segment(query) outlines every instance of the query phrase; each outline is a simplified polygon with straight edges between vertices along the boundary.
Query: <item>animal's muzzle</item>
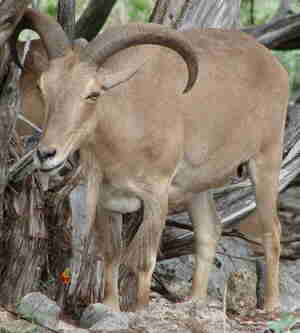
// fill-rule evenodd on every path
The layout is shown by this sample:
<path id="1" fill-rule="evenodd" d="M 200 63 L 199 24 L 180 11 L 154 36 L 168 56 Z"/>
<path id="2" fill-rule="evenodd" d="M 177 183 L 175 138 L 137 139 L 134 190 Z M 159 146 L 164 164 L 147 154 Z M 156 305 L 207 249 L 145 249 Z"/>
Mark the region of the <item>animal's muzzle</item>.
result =
<path id="1" fill-rule="evenodd" d="M 41 164 L 49 159 L 53 158 L 56 154 L 56 149 L 54 147 L 40 146 L 37 149 L 36 153 L 38 158 L 40 162 Z"/>

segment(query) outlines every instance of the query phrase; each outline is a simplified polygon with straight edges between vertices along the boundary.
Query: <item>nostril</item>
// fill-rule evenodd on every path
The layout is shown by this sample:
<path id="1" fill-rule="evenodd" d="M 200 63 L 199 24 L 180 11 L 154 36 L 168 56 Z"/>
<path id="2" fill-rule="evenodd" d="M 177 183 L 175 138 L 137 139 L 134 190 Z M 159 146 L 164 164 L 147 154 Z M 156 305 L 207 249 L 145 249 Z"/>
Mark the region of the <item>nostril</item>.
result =
<path id="1" fill-rule="evenodd" d="M 37 155 L 40 161 L 43 161 L 48 159 L 54 157 L 56 153 L 56 149 L 52 147 L 39 147 L 37 150 Z"/>

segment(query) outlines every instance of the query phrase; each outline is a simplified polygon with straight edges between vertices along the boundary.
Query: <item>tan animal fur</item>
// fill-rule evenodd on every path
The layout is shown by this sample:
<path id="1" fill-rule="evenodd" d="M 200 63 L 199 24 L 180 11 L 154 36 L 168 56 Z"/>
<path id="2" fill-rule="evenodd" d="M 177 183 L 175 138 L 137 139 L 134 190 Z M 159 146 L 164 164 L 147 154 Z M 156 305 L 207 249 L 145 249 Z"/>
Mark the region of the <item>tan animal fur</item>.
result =
<path id="1" fill-rule="evenodd" d="M 30 122 L 41 129 L 43 128 L 46 115 L 45 114 L 45 106 L 41 91 L 38 84 L 42 72 L 48 68 L 44 67 L 47 63 L 47 54 L 42 42 L 40 39 L 35 39 L 30 42 L 29 49 L 26 54 L 22 72 L 20 78 L 21 102 L 21 115 L 25 117 Z M 19 118 L 16 124 L 16 131 L 21 136 L 29 136 L 34 134 L 35 130 L 30 124 Z M 83 39 L 79 39 L 74 42 L 73 48 L 75 52 L 79 53 L 85 46 L 87 42 Z M 17 42 L 17 49 L 19 58 L 23 59 L 23 54 L 26 42 Z"/>
<path id="2" fill-rule="evenodd" d="M 281 161 L 283 135 L 288 97 L 288 80 L 286 72 L 271 53 L 251 37 L 237 31 L 207 30 L 193 30 L 175 33 L 179 40 L 189 41 L 194 46 L 184 57 L 189 67 L 190 82 L 193 75 L 194 57 L 195 52 L 199 69 L 197 81 L 186 94 L 182 93 L 187 75 L 185 63 L 170 49 L 154 46 L 140 46 L 129 48 L 115 54 L 106 51 L 118 43 L 129 46 L 123 39 L 142 32 L 141 40 L 137 44 L 148 43 L 158 32 L 144 33 L 149 25 L 116 28 L 98 37 L 87 46 L 84 56 L 79 57 L 70 48 L 54 22 L 33 11 L 26 11 L 25 18 L 30 26 L 37 31 L 45 42 L 50 60 L 47 70 L 41 75 L 40 86 L 49 115 L 44 136 L 40 142 L 36 157 L 37 164 L 44 172 L 57 172 L 71 153 L 79 148 L 88 186 L 87 203 L 90 219 L 96 219 L 94 224 L 98 239 L 99 250 L 103 257 L 105 265 L 105 293 L 103 302 L 119 309 L 117 281 L 121 254 L 127 264 L 137 275 L 138 280 L 137 309 L 148 303 L 151 278 L 155 263 L 160 238 L 167 213 L 187 210 L 193 223 L 195 239 L 195 268 L 191 296 L 201 300 L 206 298 L 208 278 L 220 232 L 220 224 L 209 190 L 221 183 L 242 163 L 247 162 L 256 191 L 257 211 L 261 225 L 267 269 L 265 297 L 265 309 L 271 311 L 279 307 L 279 290 L 278 285 L 280 246 L 280 226 L 276 209 L 278 178 Z M 143 206 L 143 222 L 128 249 L 122 250 L 120 232 L 121 217 L 123 213 L 133 211 Z M 127 81 L 121 80 L 118 72 L 132 69 Z M 166 28 L 150 25 L 156 31 L 163 29 L 162 37 L 169 32 Z M 108 78 L 114 83 L 109 90 L 103 84 Z M 50 36 L 40 27 L 45 25 L 45 20 L 49 25 Z M 54 33 L 60 42 L 54 43 Z"/>

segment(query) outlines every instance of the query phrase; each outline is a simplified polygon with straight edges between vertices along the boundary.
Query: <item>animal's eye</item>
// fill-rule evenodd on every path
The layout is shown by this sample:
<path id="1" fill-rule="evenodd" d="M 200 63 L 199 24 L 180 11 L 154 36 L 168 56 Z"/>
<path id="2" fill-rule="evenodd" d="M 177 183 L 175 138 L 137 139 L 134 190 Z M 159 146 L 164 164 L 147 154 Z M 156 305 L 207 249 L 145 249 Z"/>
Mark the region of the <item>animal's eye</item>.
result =
<path id="1" fill-rule="evenodd" d="M 100 93 L 98 92 L 93 92 L 87 96 L 86 99 L 92 101 L 96 101 L 97 99 L 100 95 Z"/>

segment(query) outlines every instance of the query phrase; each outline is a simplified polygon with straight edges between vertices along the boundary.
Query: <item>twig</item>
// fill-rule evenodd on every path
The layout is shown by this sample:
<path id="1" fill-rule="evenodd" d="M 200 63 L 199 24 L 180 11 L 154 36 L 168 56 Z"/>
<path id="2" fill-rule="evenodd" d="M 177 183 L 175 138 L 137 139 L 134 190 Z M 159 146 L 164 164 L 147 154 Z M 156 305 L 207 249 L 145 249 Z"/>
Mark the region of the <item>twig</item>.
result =
<path id="1" fill-rule="evenodd" d="M 22 120 L 24 122 L 30 126 L 40 134 L 42 134 L 42 132 L 43 132 L 41 128 L 40 128 L 36 125 L 34 124 L 21 114 L 19 114 L 18 117 L 18 119 Z"/>

